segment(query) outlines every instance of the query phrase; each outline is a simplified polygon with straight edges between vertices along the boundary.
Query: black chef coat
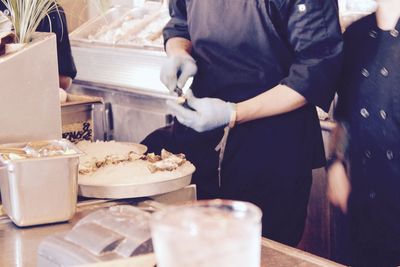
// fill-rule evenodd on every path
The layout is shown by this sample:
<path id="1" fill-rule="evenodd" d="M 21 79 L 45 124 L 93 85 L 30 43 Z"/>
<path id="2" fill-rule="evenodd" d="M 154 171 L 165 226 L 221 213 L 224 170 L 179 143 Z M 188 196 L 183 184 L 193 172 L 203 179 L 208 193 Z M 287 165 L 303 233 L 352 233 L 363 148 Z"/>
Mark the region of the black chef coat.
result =
<path id="1" fill-rule="evenodd" d="M 59 75 L 69 76 L 67 77 L 75 78 L 77 72 L 72 55 L 68 33 L 67 23 L 66 18 L 64 11 L 62 7 L 58 7 L 58 14 L 56 10 L 50 12 L 49 16 L 51 21 L 51 28 L 50 26 L 50 22 L 48 17 L 44 18 L 38 27 L 36 31 L 43 32 L 53 32 L 56 34 L 57 42 L 57 47 L 58 67 Z M 0 10 L 4 12 L 6 9 L 5 5 L 0 1 Z"/>
<path id="2" fill-rule="evenodd" d="M 356 242 L 365 246 L 397 251 L 398 259 L 400 265 L 400 72 L 400 38 L 399 34 L 400 23 L 398 23 L 395 30 L 389 31 L 380 30 L 377 26 L 375 13 L 353 24 L 345 33 L 345 60 L 342 84 L 339 91 L 339 102 L 336 113 L 337 118 L 349 124 L 349 156 L 351 167 L 351 175 L 352 191 L 350 199 L 349 208 L 353 237 Z M 380 266 L 387 266 L 382 262 Z"/>
<path id="3" fill-rule="evenodd" d="M 309 104 L 295 111 L 238 125 L 230 131 L 221 170 L 222 186 L 218 186 L 218 154 L 214 149 L 223 135 L 223 128 L 202 133 L 198 133 L 176 122 L 173 127 L 154 132 L 143 141 L 151 151 L 159 152 L 162 147 L 185 153 L 197 168 L 193 181 L 198 187 L 199 198 L 213 198 L 218 197 L 251 201 L 263 209 L 263 235 L 294 246 L 299 240 L 303 230 L 311 181 L 311 170 L 324 164 L 324 154 L 321 131 L 314 105 L 318 105 L 327 110 L 333 97 L 335 84 L 341 64 L 342 39 L 334 0 L 276 0 L 272 1 L 252 0 L 171 0 L 169 5 L 172 18 L 164 30 L 164 38 L 181 37 L 191 40 L 193 47 L 193 56 L 199 68 L 191 88 L 197 97 L 215 97 L 232 102 L 238 102 L 254 97 L 279 84 L 285 84 L 300 93 L 308 100 Z"/>

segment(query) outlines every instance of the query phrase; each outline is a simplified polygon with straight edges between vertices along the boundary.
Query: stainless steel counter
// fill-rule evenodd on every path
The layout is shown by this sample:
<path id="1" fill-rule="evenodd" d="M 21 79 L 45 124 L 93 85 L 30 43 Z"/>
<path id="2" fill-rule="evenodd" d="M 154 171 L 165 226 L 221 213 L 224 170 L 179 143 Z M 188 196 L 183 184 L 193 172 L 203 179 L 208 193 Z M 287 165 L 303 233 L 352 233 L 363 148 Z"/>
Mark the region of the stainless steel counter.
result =
<path id="1" fill-rule="evenodd" d="M 94 210 L 119 204 L 125 204 L 139 206 L 151 210 L 151 206 L 146 204 L 146 202 L 135 200 L 107 201 L 100 200 L 94 201 L 79 202 L 76 216 L 69 222 L 65 223 L 54 224 L 36 227 L 20 228 L 16 227 L 6 216 L 0 217 L 0 266 L 4 267 L 13 266 L 36 266 L 36 252 L 40 243 L 46 236 L 57 233 L 70 230 L 75 223 L 90 212 Z M 313 267 L 322 266 L 326 267 L 343 266 L 332 262 L 294 248 L 289 247 L 267 239 L 262 239 L 262 262 L 261 266 L 283 266 L 292 266 Z"/>
<path id="2" fill-rule="evenodd" d="M 40 243 L 46 236 L 70 230 L 74 224 L 90 212 L 102 207 L 106 207 L 118 204 L 129 204 L 136 205 L 137 201 L 129 201 L 114 202 L 96 201 L 86 202 L 82 202 L 78 204 L 77 212 L 71 221 L 65 223 L 51 224 L 42 226 L 19 228 L 16 226 L 5 216 L 0 217 L 0 266 L 4 267 L 13 266 L 19 267 L 26 266 L 36 266 L 37 256 L 37 249 Z"/>

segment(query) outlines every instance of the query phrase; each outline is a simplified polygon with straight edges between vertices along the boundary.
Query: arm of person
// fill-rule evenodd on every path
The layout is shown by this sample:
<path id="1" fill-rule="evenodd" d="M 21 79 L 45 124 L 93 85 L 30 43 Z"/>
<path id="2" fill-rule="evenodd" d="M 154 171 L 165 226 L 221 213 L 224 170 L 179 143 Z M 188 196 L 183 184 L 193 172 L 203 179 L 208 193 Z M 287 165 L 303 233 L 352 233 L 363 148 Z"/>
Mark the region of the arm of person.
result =
<path id="1" fill-rule="evenodd" d="M 197 72 L 196 62 L 191 55 L 192 45 L 190 39 L 190 35 L 188 30 L 186 8 L 186 0 L 171 0 L 169 3 L 169 7 L 171 18 L 163 30 L 163 35 L 165 42 L 165 47 L 168 57 L 161 68 L 160 77 L 163 84 L 168 88 L 171 93 L 175 92 L 180 95 L 184 86 L 189 78 L 194 76 Z"/>
<path id="2" fill-rule="evenodd" d="M 347 128 L 343 122 L 337 122 L 337 125 L 333 131 L 331 141 L 331 158 L 327 167 L 327 179 L 328 183 L 327 190 L 327 195 L 330 202 L 335 206 L 341 209 L 345 214 L 347 211 L 347 205 L 349 196 L 351 191 L 351 187 L 347 172 L 345 156 L 347 148 L 348 138 L 347 132 Z"/>
<path id="3" fill-rule="evenodd" d="M 68 76 L 60 74 L 59 77 L 59 87 L 65 90 L 69 88 L 71 86 L 72 82 L 72 78 Z"/>
<path id="4" fill-rule="evenodd" d="M 352 52 L 356 48 L 353 44 L 352 38 L 354 38 L 354 32 L 358 30 L 350 26 L 346 31 L 343 37 L 344 39 L 344 61 L 337 92 L 338 96 L 338 100 L 336 105 L 334 114 L 336 122 L 336 126 L 332 131 L 328 149 L 329 153 L 327 167 L 326 165 L 327 175 L 327 196 L 330 202 L 335 206 L 339 208 L 346 214 L 348 207 L 348 201 L 351 190 L 351 186 L 349 172 L 348 149 L 350 136 L 349 131 L 350 125 L 348 121 L 350 116 L 350 108 L 353 104 L 351 93 L 346 85 L 351 84 L 352 75 L 349 75 L 353 57 Z"/>
<path id="5" fill-rule="evenodd" d="M 59 84 L 60 88 L 64 89 L 68 89 L 71 85 L 73 80 L 76 76 L 77 72 L 74 61 L 72 55 L 70 43 L 68 34 L 68 30 L 66 16 L 62 7 L 58 6 L 57 8 L 49 13 L 49 16 L 44 19 L 38 26 L 37 31 L 46 32 L 52 32 L 56 34 L 57 50 L 58 67 L 59 79 Z"/>
<path id="6" fill-rule="evenodd" d="M 168 56 L 190 56 L 192 48 L 192 46 L 191 41 L 185 38 L 179 37 L 172 37 L 174 38 L 169 39 L 166 44 L 166 52 Z"/>
<path id="7" fill-rule="evenodd" d="M 236 104 L 236 123 L 242 123 L 253 120 L 261 118 L 273 116 L 292 111 L 297 109 L 307 104 L 306 98 L 299 93 L 289 87 L 285 85 L 279 84 L 273 88 L 255 97 L 243 102 Z"/>

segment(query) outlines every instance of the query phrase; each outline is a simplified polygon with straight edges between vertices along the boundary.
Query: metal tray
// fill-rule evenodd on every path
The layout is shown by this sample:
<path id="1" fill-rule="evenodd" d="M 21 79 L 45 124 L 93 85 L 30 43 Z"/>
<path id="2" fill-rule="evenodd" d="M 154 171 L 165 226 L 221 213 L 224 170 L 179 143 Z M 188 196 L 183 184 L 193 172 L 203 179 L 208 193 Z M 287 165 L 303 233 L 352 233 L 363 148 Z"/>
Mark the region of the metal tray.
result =
<path id="1" fill-rule="evenodd" d="M 192 176 L 195 170 L 195 166 L 188 162 L 187 162 L 179 168 L 184 168 L 184 171 L 177 175 L 171 171 L 171 175 L 162 177 L 154 175 L 155 176 L 150 175 L 147 177 L 145 182 L 136 180 L 134 175 L 130 177 L 109 177 L 108 179 L 101 181 L 91 181 L 89 176 L 85 178 L 79 177 L 79 195 L 87 197 L 102 198 L 118 199 L 140 197 L 147 197 L 166 193 L 178 190 L 190 184 Z"/>
<path id="2" fill-rule="evenodd" d="M 120 6 L 114 7 L 105 12 L 104 14 L 90 20 L 71 33 L 69 37 L 73 46 L 87 46 L 110 47 L 157 50 L 163 51 L 163 45 L 158 45 L 153 43 L 143 42 L 142 44 L 134 43 L 129 43 L 122 41 L 128 37 L 135 36 L 138 34 L 149 24 L 167 11 L 160 3 L 149 3 L 142 7 L 136 7 L 132 9 Z M 138 23 L 128 29 L 129 31 L 117 37 L 112 41 L 100 40 L 99 36 L 105 33 L 109 30 L 118 29 L 124 22 L 124 18 L 128 17 L 138 20 Z"/>
<path id="3" fill-rule="evenodd" d="M 161 93 L 167 95 L 168 91 L 159 79 L 161 65 L 162 66 L 167 58 L 162 46 L 152 45 L 143 45 L 112 43 L 94 41 L 88 39 L 88 36 L 97 32 L 105 25 L 112 26 L 116 26 L 124 15 L 131 13 L 140 12 L 135 10 L 151 9 L 148 4 L 143 7 L 139 7 L 132 9 L 124 7 L 115 7 L 110 9 L 102 15 L 93 19 L 82 25 L 70 34 L 71 47 L 77 69 L 80 69 L 74 82 L 85 82 L 93 84 L 109 85 L 113 87 L 118 86 L 125 91 L 136 90 L 140 90 L 146 92 Z M 158 3 L 152 15 L 168 11 Z M 145 27 L 152 19 L 148 20 L 140 26 Z"/>

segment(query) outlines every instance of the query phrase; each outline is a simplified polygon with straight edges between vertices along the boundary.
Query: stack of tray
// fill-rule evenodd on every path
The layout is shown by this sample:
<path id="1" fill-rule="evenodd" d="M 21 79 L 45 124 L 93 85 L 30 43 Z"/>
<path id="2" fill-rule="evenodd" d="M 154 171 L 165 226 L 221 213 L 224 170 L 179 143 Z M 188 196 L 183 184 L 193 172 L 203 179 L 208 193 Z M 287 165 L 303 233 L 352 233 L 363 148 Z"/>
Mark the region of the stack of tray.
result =
<path id="1" fill-rule="evenodd" d="M 159 71 L 166 57 L 163 48 L 162 29 L 169 19 L 168 10 L 159 3 L 149 2 L 142 7 L 136 7 L 132 9 L 124 7 L 113 7 L 103 14 L 87 22 L 70 34 L 71 45 L 78 72 L 77 80 L 99 84 L 120 86 L 128 90 L 134 89 L 157 92 L 164 94 L 167 92 L 159 80 Z"/>

